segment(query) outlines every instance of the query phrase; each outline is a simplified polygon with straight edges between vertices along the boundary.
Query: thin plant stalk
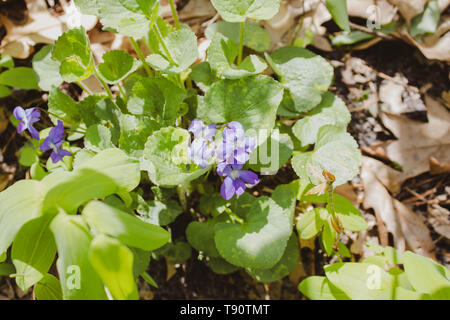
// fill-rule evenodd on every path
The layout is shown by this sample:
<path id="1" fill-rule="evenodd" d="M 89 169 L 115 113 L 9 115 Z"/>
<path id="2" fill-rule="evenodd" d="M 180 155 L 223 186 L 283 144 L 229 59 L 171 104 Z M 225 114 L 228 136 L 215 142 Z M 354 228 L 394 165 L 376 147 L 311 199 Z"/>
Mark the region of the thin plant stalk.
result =
<path id="1" fill-rule="evenodd" d="M 238 59 L 237 63 L 239 66 L 242 61 L 243 53 L 244 33 L 245 22 L 241 22 L 240 25 L 240 40 L 239 44 Z"/>
<path id="2" fill-rule="evenodd" d="M 111 100 L 114 100 L 112 93 L 109 87 L 106 82 L 102 79 L 98 72 L 96 68 L 94 68 L 94 72 L 97 78 L 100 82 L 104 88 L 107 93 L 107 94 Z"/>
<path id="3" fill-rule="evenodd" d="M 169 50 L 165 42 L 161 32 L 158 25 L 156 24 L 155 23 L 154 27 L 156 34 L 158 38 L 158 41 L 161 45 L 165 54 L 170 62 L 175 65 L 178 66 L 178 65 L 174 60 L 171 55 Z"/>
<path id="4" fill-rule="evenodd" d="M 117 86 L 123 99 L 126 104 L 127 102 L 127 97 L 122 85 L 121 85 L 118 81 Z"/>
<path id="5" fill-rule="evenodd" d="M 169 0 L 170 6 L 172 13 L 176 29 L 180 29 L 180 23 L 176 9 L 174 4 L 174 0 Z"/>
<path id="6" fill-rule="evenodd" d="M 146 61 L 145 62 L 145 57 L 144 57 L 142 52 L 140 49 L 139 45 L 134 38 L 130 36 L 131 37 L 129 37 L 133 47 L 137 54 L 140 60 L 142 61 L 144 69 L 145 69 L 147 73 L 151 78 L 153 75 L 153 74 Z"/>

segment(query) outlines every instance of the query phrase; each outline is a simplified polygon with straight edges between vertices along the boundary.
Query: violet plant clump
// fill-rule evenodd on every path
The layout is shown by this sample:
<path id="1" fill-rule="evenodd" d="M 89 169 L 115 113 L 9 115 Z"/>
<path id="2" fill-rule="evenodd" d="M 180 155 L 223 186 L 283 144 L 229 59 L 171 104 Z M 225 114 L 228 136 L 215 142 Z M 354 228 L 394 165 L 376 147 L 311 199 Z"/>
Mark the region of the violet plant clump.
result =
<path id="1" fill-rule="evenodd" d="M 94 7 L 89 1 L 72 0 L 83 14 L 97 15 L 105 28 L 129 38 L 137 57 L 123 50 L 112 50 L 104 54 L 101 63 L 96 63 L 86 31 L 81 27 L 68 30 L 51 45 L 44 46 L 32 61 L 42 90 L 48 91 L 48 114 L 55 127 L 38 132 L 33 126 L 40 118 L 39 108 L 15 108 L 19 134 L 27 129 L 33 138 L 23 146 L 20 153 L 29 157 L 22 165 L 29 166 L 30 178 L 16 183 L 0 193 L 0 258 L 5 257 L 18 285 L 25 291 L 32 287 L 38 299 L 139 299 L 138 277 L 156 286 L 149 269 L 150 258 L 166 258 L 169 263 L 182 264 L 195 253 L 217 273 L 225 275 L 241 269 L 260 282 L 275 282 L 290 274 L 299 264 L 299 238 L 306 240 L 317 236 L 326 255 L 349 260 L 349 250 L 341 240 L 344 229 L 357 232 L 368 228 L 364 218 L 350 201 L 334 192 L 334 188 L 353 179 L 359 172 L 361 156 L 357 143 L 347 131 L 351 116 L 343 101 L 328 90 L 333 80 L 333 67 L 323 58 L 304 48 L 288 45 L 271 52 L 270 34 L 256 21 L 271 19 L 278 11 L 280 0 L 254 0 L 251 5 L 237 0 L 212 0 L 213 5 L 223 20 L 211 24 L 204 32 L 210 43 L 204 58 L 199 58 L 197 36 L 188 26 L 180 24 L 173 0 L 169 0 L 175 24 L 171 24 L 159 16 L 160 1 L 116 0 L 97 0 Z M 191 221 L 183 234 L 171 235 L 171 225 L 181 214 Z M 314 278 L 299 289 L 320 288 L 335 279 L 326 267 L 327 278 Z M 83 81 L 95 76 L 103 86 L 103 93 L 92 93 Z M 83 95 L 74 99 L 62 89 L 70 85 L 81 87 Z M 82 275 L 79 288 L 69 286 L 74 269 Z M 58 279 L 48 272 L 56 260 Z M 271 181 L 252 193 L 246 188 Z M 284 175 L 260 179 L 264 175 L 275 174 L 280 169 Z M 42 159 L 44 151 L 51 151 L 49 162 Z M 46 250 L 41 259 L 35 259 L 35 254 Z M 399 288 L 393 280 L 388 289 Z M 70 130 L 65 142 L 64 126 Z M 148 45 L 148 56 L 140 49 Z M 270 65 L 275 74 L 267 74 Z M 47 295 L 49 286 L 54 296 Z M 54 165 L 63 160 L 65 165 Z"/>

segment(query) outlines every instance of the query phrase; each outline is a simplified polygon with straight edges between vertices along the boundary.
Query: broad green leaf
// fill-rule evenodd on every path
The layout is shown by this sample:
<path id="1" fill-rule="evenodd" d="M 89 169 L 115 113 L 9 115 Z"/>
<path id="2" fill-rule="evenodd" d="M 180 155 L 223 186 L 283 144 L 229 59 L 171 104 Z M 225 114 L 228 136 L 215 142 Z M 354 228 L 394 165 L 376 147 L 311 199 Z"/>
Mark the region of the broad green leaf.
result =
<path id="1" fill-rule="evenodd" d="M 410 33 L 413 38 L 419 35 L 430 33 L 434 33 L 438 26 L 441 15 L 438 0 L 432 0 L 427 3 L 423 12 L 419 15 L 413 18 L 411 22 L 411 29 Z"/>
<path id="2" fill-rule="evenodd" d="M 146 202 L 146 200 L 139 204 L 137 210 L 140 215 L 139 218 L 146 222 L 156 225 L 161 226 L 165 226 L 173 222 L 183 211 L 181 207 L 176 200 L 168 200 L 163 202 L 156 200 Z"/>
<path id="3" fill-rule="evenodd" d="M 275 72 L 279 76 L 280 81 L 289 92 L 293 102 L 293 111 L 298 112 L 304 112 L 313 109 L 321 102 L 323 93 L 326 92 L 332 81 L 333 77 L 333 67 L 323 58 L 306 49 L 292 46 L 287 46 L 274 51 L 271 55 L 266 54 L 266 59 Z"/>
<path id="4" fill-rule="evenodd" d="M 20 89 L 39 89 L 37 76 L 32 68 L 24 67 L 16 67 L 5 71 L 0 74 L 0 85 L 4 85 Z"/>
<path id="5" fill-rule="evenodd" d="M 34 289 L 34 293 L 37 300 L 62 300 L 63 296 L 60 281 L 56 277 L 52 275 L 47 273 L 36 285 Z"/>
<path id="6" fill-rule="evenodd" d="M 326 277 L 312 276 L 305 279 L 299 284 L 298 288 L 300 292 L 312 300 L 350 300 L 350 298 L 343 292 L 331 284 Z"/>
<path id="7" fill-rule="evenodd" d="M 323 227 L 323 231 L 321 235 L 322 244 L 325 251 L 328 256 L 332 255 L 334 251 L 334 245 L 337 239 L 337 233 L 335 229 L 333 227 L 330 219 L 328 219 L 323 221 L 324 225 Z"/>
<path id="8" fill-rule="evenodd" d="M 288 184 L 278 185 L 272 193 L 272 200 L 274 200 L 276 204 L 282 208 L 285 214 L 287 214 L 290 219 L 291 228 L 293 226 L 296 201 L 301 188 L 302 188 L 302 181 L 299 179 L 297 179 Z"/>
<path id="9" fill-rule="evenodd" d="M 281 0 L 243 0 L 245 1 L 237 0 L 212 0 L 211 2 L 220 15 L 225 21 L 232 22 L 244 22 L 247 18 L 259 20 L 269 20 L 278 12 Z"/>
<path id="10" fill-rule="evenodd" d="M 150 263 L 151 256 L 151 252 L 149 251 L 145 251 L 141 249 L 130 247 L 129 248 L 133 253 L 134 256 L 133 269 L 134 278 L 136 279 L 146 271 Z"/>
<path id="11" fill-rule="evenodd" d="M 120 0 L 121 4 L 127 9 L 136 13 L 140 13 L 146 16 L 146 17 L 150 17 L 152 13 L 152 11 L 154 7 L 158 2 L 158 0 Z"/>
<path id="12" fill-rule="evenodd" d="M 298 219 L 296 227 L 300 238 L 305 240 L 310 239 L 319 233 L 324 225 L 324 221 L 323 216 L 327 217 L 326 209 L 322 208 L 316 208 L 312 210 L 309 210 L 302 215 Z"/>
<path id="13" fill-rule="evenodd" d="M 13 58 L 9 55 L 7 54 L 0 54 L 0 68 L 12 68 L 15 66 Z"/>
<path id="14" fill-rule="evenodd" d="M 124 79 L 129 75 L 135 71 L 140 67 L 142 63 L 130 55 L 126 52 L 122 50 L 112 50 L 107 52 L 103 56 L 103 62 L 98 65 L 98 71 L 101 76 L 107 83 L 111 84 L 115 84 Z"/>
<path id="15" fill-rule="evenodd" d="M 52 56 L 53 45 L 46 45 L 38 52 L 34 56 L 32 62 L 33 68 L 37 76 L 38 80 L 38 84 L 41 89 L 46 91 L 50 91 L 63 83 L 63 80 L 60 74 L 60 62 L 53 59 Z"/>
<path id="16" fill-rule="evenodd" d="M 198 59 L 197 38 L 190 28 L 184 26 L 180 29 L 169 33 L 164 40 L 170 55 L 170 58 L 165 51 L 162 51 L 157 54 L 152 54 L 147 57 L 146 60 L 153 68 L 164 73 L 171 74 L 177 74 L 186 70 Z"/>
<path id="17" fill-rule="evenodd" d="M 7 87 L 3 85 L 0 85 L 0 98 L 6 97 L 12 94 L 12 90 Z"/>
<path id="18" fill-rule="evenodd" d="M 214 226 L 210 223 L 204 223 L 196 221 L 192 221 L 186 229 L 186 237 L 188 241 L 197 251 L 204 252 L 207 256 L 215 258 L 220 256 L 216 248 L 214 241 Z"/>
<path id="19" fill-rule="evenodd" d="M 251 55 L 245 58 L 239 66 L 234 65 L 234 61 L 238 54 L 238 46 L 231 40 L 219 33 L 214 33 L 209 47 L 207 51 L 208 62 L 210 63 L 212 69 L 220 75 L 227 79 L 237 79 L 261 73 L 267 68 L 267 65 L 262 58 L 255 55 Z"/>
<path id="20" fill-rule="evenodd" d="M 149 32 L 149 22 L 146 16 L 127 9 L 121 2 L 121 0 L 97 0 L 98 11 L 97 15 L 100 19 L 103 26 L 123 35 L 139 38 L 143 37 Z"/>
<path id="21" fill-rule="evenodd" d="M 191 69 L 190 77 L 194 80 L 198 87 L 204 91 L 205 93 L 213 83 L 218 79 L 216 74 L 214 70 L 211 69 L 211 65 L 207 62 L 201 62 L 201 63 L 194 65 Z"/>
<path id="22" fill-rule="evenodd" d="M 89 15 L 98 15 L 99 11 L 100 3 L 99 5 L 99 0 L 74 0 L 74 2 L 77 8 L 83 13 Z"/>
<path id="23" fill-rule="evenodd" d="M 26 222 L 41 215 L 43 193 L 41 184 L 39 181 L 31 180 L 21 180 L 0 193 L 0 231 L 0 252 L 5 252 L 12 242 L 18 232 Z"/>
<path id="24" fill-rule="evenodd" d="M 138 300 L 139 297 L 136 283 L 133 274 L 133 262 L 134 256 L 130 249 L 123 245 L 118 241 L 103 234 L 99 234 L 92 240 L 90 249 L 89 250 L 89 261 L 100 276 L 107 287 L 112 296 L 116 300 Z"/>
<path id="25" fill-rule="evenodd" d="M 6 252 L 4 252 L 0 254 L 0 263 L 2 263 L 6 260 L 7 256 Z"/>
<path id="26" fill-rule="evenodd" d="M 88 254 L 91 245 L 92 237 L 86 224 L 82 216 L 76 215 L 68 215 L 61 211 L 53 220 L 50 226 L 55 238 L 58 251 L 58 255 L 57 266 L 63 294 L 64 300 L 103 300 L 107 299 L 106 293 L 101 279 L 90 263 Z"/>
<path id="27" fill-rule="evenodd" d="M 216 273 L 221 275 L 230 274 L 242 268 L 233 265 L 229 263 L 224 259 L 219 257 L 215 257 L 217 258 L 209 258 L 209 265 L 212 270 Z"/>
<path id="28" fill-rule="evenodd" d="M 16 271 L 16 284 L 25 292 L 32 286 L 42 279 L 53 263 L 56 253 L 56 247 L 49 225 L 52 219 L 52 215 L 45 215 L 32 220 L 24 224 L 17 234 L 12 246 L 11 258 L 14 264 Z"/>
<path id="29" fill-rule="evenodd" d="M 84 141 L 85 148 L 97 152 L 114 147 L 114 146 L 111 140 L 112 137 L 110 128 L 102 125 L 92 125 L 87 129 Z"/>
<path id="30" fill-rule="evenodd" d="M 166 38 L 169 34 L 169 33 L 173 32 L 177 30 L 176 27 L 171 25 L 170 23 L 158 16 L 157 16 L 154 29 L 153 27 L 148 34 L 148 44 L 151 51 L 155 53 L 159 53 L 164 51 L 163 47 L 160 41 L 160 38 L 157 31 L 158 29 L 161 34 L 162 38 Z M 158 28 L 157 30 L 156 26 L 157 24 Z"/>
<path id="31" fill-rule="evenodd" d="M 1 263 L 0 266 L 0 280 L 2 276 L 9 276 L 15 273 L 15 269 L 13 264 L 9 263 Z"/>
<path id="32" fill-rule="evenodd" d="M 339 255 L 340 255 L 347 258 L 351 258 L 352 256 L 351 252 L 350 251 L 347 247 L 346 245 L 341 242 L 338 242 L 338 251 Z"/>
<path id="33" fill-rule="evenodd" d="M 127 107 L 130 113 L 137 115 L 149 115 L 162 124 L 172 125 L 180 115 L 181 104 L 186 96 L 185 92 L 168 80 L 162 77 L 160 78 L 145 78 L 135 84 L 129 98 Z"/>
<path id="34" fill-rule="evenodd" d="M 94 66 L 93 58 L 90 46 L 89 40 L 83 27 L 71 29 L 62 34 L 56 41 L 53 48 L 52 55 L 53 59 L 61 63 L 60 69 L 60 73 L 63 79 L 68 82 L 72 82 L 84 80 L 92 74 Z"/>
<path id="35" fill-rule="evenodd" d="M 394 277 L 376 265 L 364 263 L 338 263 L 326 266 L 325 267 L 325 272 L 328 279 L 331 283 L 346 294 L 351 300 L 368 300 L 391 299 L 395 298 L 395 287 Z"/>
<path id="36" fill-rule="evenodd" d="M 163 247 L 158 252 L 163 255 L 167 260 L 168 263 L 172 265 L 181 264 L 185 263 L 191 256 L 192 252 L 191 246 L 186 242 L 182 241 L 178 241 L 174 243 L 168 243 Z"/>
<path id="37" fill-rule="evenodd" d="M 251 49 L 259 52 L 263 52 L 269 50 L 271 45 L 271 38 L 269 33 L 263 28 L 256 23 L 245 22 L 244 29 L 244 38 L 243 45 Z M 227 38 L 231 40 L 238 45 L 240 41 L 240 23 L 232 23 L 224 21 L 219 21 L 221 22 L 214 23 L 208 26 L 205 32 L 205 34 L 208 39 L 212 39 L 215 33 L 219 33 L 223 35 Z"/>
<path id="38" fill-rule="evenodd" d="M 297 154 L 292 159 L 292 164 L 295 171 L 298 176 L 303 179 L 308 180 L 315 185 L 323 183 L 322 171 L 326 170 L 334 175 L 336 179 L 333 185 L 338 186 L 352 179 L 358 174 L 361 161 L 361 154 L 357 144 L 352 136 L 341 128 L 332 126 L 325 126 L 319 129 L 317 142 L 313 151 Z"/>
<path id="39" fill-rule="evenodd" d="M 39 156 L 38 151 L 32 143 L 26 143 L 23 147 L 19 149 L 19 163 L 24 166 L 29 167 L 38 162 L 39 160 Z"/>
<path id="40" fill-rule="evenodd" d="M 403 254 L 404 268 L 410 282 L 416 291 L 423 293 L 431 294 L 433 299 L 448 300 L 450 299 L 450 283 L 449 272 L 442 266 L 433 261 L 432 259 L 407 251 Z"/>
<path id="41" fill-rule="evenodd" d="M 57 126 L 58 120 L 62 120 L 66 125 L 70 125 L 75 126 L 81 121 L 81 117 L 75 101 L 68 95 L 56 88 L 50 92 L 48 100 L 48 104 L 49 116 L 55 126 L 56 124 Z"/>
<path id="42" fill-rule="evenodd" d="M 266 269 L 273 267 L 281 258 L 286 247 L 287 242 L 292 232 L 291 228 L 290 217 L 272 199 L 265 197 L 260 197 L 254 201 L 243 224 L 233 223 L 218 223 L 215 227 L 215 240 L 216 246 L 221 256 L 234 265 L 249 268 Z"/>
<path id="43" fill-rule="evenodd" d="M 326 125 L 333 125 L 345 129 L 351 119 L 351 116 L 344 102 L 340 98 L 329 92 L 324 92 L 321 103 L 311 111 L 303 118 L 297 121 L 293 127 L 292 130 L 294 134 L 300 141 L 303 147 L 304 146 L 317 143 L 317 135 L 320 128 Z"/>
<path id="44" fill-rule="evenodd" d="M 94 200 L 89 203 L 84 209 L 82 213 L 91 227 L 103 233 L 116 238 L 126 245 L 148 251 L 156 249 L 164 245 L 169 240 L 170 235 L 167 231 L 160 227 L 143 221 L 134 216 L 102 202 Z"/>
<path id="45" fill-rule="evenodd" d="M 188 131 L 180 128 L 167 127 L 159 130 L 152 134 L 145 145 L 143 156 L 144 160 L 141 164 L 141 169 L 148 171 L 149 177 L 154 184 L 165 187 L 170 187 L 194 180 L 198 178 L 208 170 L 208 167 L 201 169 L 198 166 L 191 162 L 188 156 L 188 147 L 190 140 L 190 135 Z"/>
<path id="46" fill-rule="evenodd" d="M 345 31 L 338 34 L 332 38 L 332 44 L 337 46 L 348 45 L 356 44 L 357 43 L 375 38 L 376 36 L 361 31 L 357 31 L 345 32 Z"/>
<path id="47" fill-rule="evenodd" d="M 353 205 L 349 200 L 342 196 L 337 194 L 333 194 L 334 204 L 334 209 L 337 216 L 342 223 L 343 227 L 348 230 L 355 232 L 366 230 L 368 227 L 368 225 L 364 218 L 358 210 Z"/>
<path id="48" fill-rule="evenodd" d="M 275 174 L 291 157 L 294 147 L 292 140 L 288 134 L 280 133 L 278 129 L 274 129 L 271 134 L 271 135 L 263 144 L 259 145 L 251 155 L 249 160 L 250 168 L 255 171 L 258 171 L 265 174 Z"/>
<path id="49" fill-rule="evenodd" d="M 148 138 L 154 131 L 158 130 L 161 126 L 155 121 L 146 116 L 142 115 L 133 115 L 123 114 L 120 120 L 121 134 L 119 142 L 120 146 L 120 149 L 124 150 L 128 155 L 137 159 L 142 156 L 145 144 Z"/>
<path id="50" fill-rule="evenodd" d="M 211 193 L 206 193 L 200 198 L 199 209 L 200 213 L 204 215 L 211 215 L 215 217 L 221 214 L 226 210 L 227 206 L 227 201 L 223 199 L 220 193 L 216 193 L 210 194 Z"/>
<path id="51" fill-rule="evenodd" d="M 298 266 L 299 260 L 299 249 L 298 240 L 294 233 L 293 233 L 289 239 L 285 250 L 281 258 L 276 265 L 269 269 L 257 269 L 247 268 L 246 271 L 255 279 L 261 282 L 272 282 L 277 281 L 283 278 L 288 275 Z"/>
<path id="52" fill-rule="evenodd" d="M 232 121 L 239 121 L 244 127 L 246 131 L 252 129 L 250 133 L 245 133 L 256 135 L 259 130 L 266 130 L 270 131 L 274 127 L 278 105 L 281 101 L 283 93 L 283 89 L 274 79 L 264 76 L 252 76 L 244 79 L 232 80 L 225 79 L 214 83 L 206 93 L 206 95 L 200 99 L 197 111 L 197 116 L 207 123 L 226 123 Z"/>
<path id="53" fill-rule="evenodd" d="M 122 192 L 128 192 L 132 190 L 139 184 L 140 178 L 139 164 L 138 161 L 131 159 L 122 151 L 118 149 L 106 149 L 90 159 L 85 161 L 71 172 L 55 172 L 45 177 L 42 181 L 46 193 L 44 203 L 44 208 L 60 207 L 70 213 L 74 213 L 81 204 L 85 203 L 94 198 L 103 198 L 109 195 Z"/>
<path id="54" fill-rule="evenodd" d="M 337 25 L 343 30 L 348 31 L 350 31 L 349 20 L 347 9 L 347 1 L 345 0 L 326 0 L 326 5 L 332 16 Z"/>

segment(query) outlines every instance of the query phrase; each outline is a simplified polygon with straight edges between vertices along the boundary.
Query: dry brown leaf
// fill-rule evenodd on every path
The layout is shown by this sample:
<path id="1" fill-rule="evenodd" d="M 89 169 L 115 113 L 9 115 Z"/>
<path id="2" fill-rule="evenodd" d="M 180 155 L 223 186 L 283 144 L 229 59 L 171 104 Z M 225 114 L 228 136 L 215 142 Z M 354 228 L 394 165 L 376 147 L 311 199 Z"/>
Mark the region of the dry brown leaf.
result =
<path id="1" fill-rule="evenodd" d="M 353 16 L 368 19 L 378 20 L 374 22 L 384 25 L 389 23 L 393 21 L 395 17 L 397 12 L 397 8 L 391 4 L 386 0 L 347 0 L 347 5 L 349 16 Z"/>
<path id="2" fill-rule="evenodd" d="M 384 79 L 380 85 L 379 94 L 380 101 L 382 101 L 381 110 L 391 114 L 400 114 L 409 112 L 426 111 L 426 108 L 423 102 L 418 88 L 408 85 L 408 80 L 402 75 L 397 73 L 393 79 Z"/>
<path id="3" fill-rule="evenodd" d="M 430 171 L 429 158 L 433 157 L 443 165 L 450 162 L 450 112 L 437 101 L 426 95 L 425 101 L 428 112 L 428 123 L 423 123 L 398 115 L 381 114 L 382 123 L 399 139 L 392 142 L 388 142 L 386 148 L 386 152 L 389 158 L 402 166 L 403 170 L 401 181 L 416 176 L 425 172 Z"/>
<path id="4" fill-rule="evenodd" d="M 428 207 L 428 211 L 431 216 L 428 220 L 433 227 L 436 232 L 450 240 L 450 211 L 443 207 L 436 204 L 433 204 Z"/>
<path id="5" fill-rule="evenodd" d="M 426 4 L 426 3 L 431 0 L 389 0 L 390 3 L 396 6 L 399 10 L 402 16 L 404 17 L 408 24 L 409 24 L 412 18 L 423 12 L 424 9 Z"/>
<path id="6" fill-rule="evenodd" d="M 363 157 L 362 162 L 363 160 L 364 167 L 376 174 L 376 177 L 391 193 L 396 194 L 400 192 L 401 188 L 401 184 L 400 180 L 402 173 L 386 165 L 382 162 L 378 160 L 374 159 L 370 157 Z"/>
<path id="7" fill-rule="evenodd" d="M 432 257 L 433 255 L 431 251 L 434 245 L 428 230 L 423 221 L 404 205 L 399 201 L 391 197 L 391 196 L 380 180 L 367 164 L 363 162 L 361 174 L 365 190 L 364 203 L 364 208 L 372 208 L 384 223 L 386 228 L 393 236 L 395 246 L 398 250 L 403 251 L 408 248 L 417 253 L 427 256 Z"/>
<path id="8" fill-rule="evenodd" d="M 88 30 L 94 26 L 97 21 L 96 17 L 83 15 L 72 5 L 62 5 L 68 11 L 63 15 L 58 17 L 51 14 L 44 0 L 27 0 L 28 16 L 28 23 L 22 25 L 18 25 L 0 14 L 0 16 L 6 29 L 6 35 L 2 40 L 0 46 L 0 52 L 8 54 L 15 58 L 24 59 L 28 57 L 31 53 L 34 45 L 39 43 L 52 44 L 66 29 L 74 27 L 78 25 L 82 25 Z"/>

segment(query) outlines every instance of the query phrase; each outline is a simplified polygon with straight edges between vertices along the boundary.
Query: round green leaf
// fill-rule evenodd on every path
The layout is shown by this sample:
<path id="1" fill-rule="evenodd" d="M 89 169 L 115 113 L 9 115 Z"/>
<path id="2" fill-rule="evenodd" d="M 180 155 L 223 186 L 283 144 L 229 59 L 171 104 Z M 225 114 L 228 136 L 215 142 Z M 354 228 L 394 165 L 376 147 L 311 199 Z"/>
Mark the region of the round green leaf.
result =
<path id="1" fill-rule="evenodd" d="M 48 45 L 43 47 L 40 51 L 35 54 L 32 61 L 33 68 L 37 75 L 38 79 L 38 85 L 42 90 L 49 91 L 63 83 L 63 80 L 60 74 L 60 62 L 53 59 L 52 56 L 53 45 Z"/>
<path id="2" fill-rule="evenodd" d="M 338 186 L 352 179 L 358 174 L 361 161 L 361 153 L 356 142 L 352 136 L 341 128 L 332 126 L 324 126 L 319 131 L 316 145 L 313 151 L 298 154 L 293 157 L 292 162 L 293 167 L 298 176 L 303 179 L 309 180 L 312 184 L 317 185 L 324 182 L 322 174 L 323 170 L 326 170 L 335 176 L 334 186 Z"/>
<path id="3" fill-rule="evenodd" d="M 214 226 L 209 223 L 204 223 L 196 221 L 190 223 L 186 229 L 186 236 L 189 243 L 197 250 L 203 252 L 210 257 L 219 257 L 219 253 L 216 248 L 214 241 Z"/>
<path id="4" fill-rule="evenodd" d="M 297 266 L 299 262 L 299 247 L 297 238 L 294 233 L 293 233 L 289 239 L 285 250 L 281 258 L 276 265 L 269 269 L 257 269 L 247 268 L 246 270 L 252 277 L 261 282 L 272 282 L 277 281 L 283 278 L 291 273 Z"/>
<path id="5" fill-rule="evenodd" d="M 271 130 L 274 126 L 276 117 L 276 112 L 283 95 L 283 89 L 274 79 L 264 76 L 252 76 L 244 79 L 234 80 L 225 80 L 219 81 L 213 84 L 204 97 L 199 100 L 199 104 L 196 115 L 207 123 L 226 123 L 232 121 L 239 121 L 244 127 L 246 131 L 252 129 L 254 135 L 261 129 Z"/>
<path id="6" fill-rule="evenodd" d="M 122 80 L 135 71 L 140 67 L 141 63 L 133 57 L 126 52 L 122 50 L 112 50 L 103 54 L 103 62 L 98 65 L 98 70 L 103 79 L 108 83 L 114 84 Z"/>
<path id="7" fill-rule="evenodd" d="M 266 20 L 270 19 L 278 12 L 281 0 L 244 0 L 246 1 L 238 0 L 211 0 L 213 5 L 223 19 L 229 22 L 244 22 L 247 18 L 261 20 Z"/>
<path id="8" fill-rule="evenodd" d="M 271 55 L 266 54 L 266 59 L 275 72 L 279 77 L 281 82 L 290 93 L 294 106 L 296 112 L 304 112 L 312 109 L 318 105 L 321 101 L 323 94 L 331 84 L 333 76 L 333 67 L 323 58 L 306 49 L 292 46 L 287 46 L 274 51 Z"/>
<path id="9" fill-rule="evenodd" d="M 256 199 L 251 207 L 246 220 L 243 224 L 231 223 L 218 223 L 215 227 L 215 240 L 216 246 L 221 256 L 230 263 L 242 267 L 260 269 L 267 269 L 272 267 L 281 259 L 292 230 L 289 216 L 272 199 L 265 197 L 261 197 Z"/>
<path id="10" fill-rule="evenodd" d="M 345 129 L 351 119 L 351 116 L 345 104 L 340 98 L 329 92 L 325 92 L 322 97 L 322 100 L 319 105 L 310 112 L 303 118 L 297 121 L 292 130 L 294 134 L 300 141 L 303 146 L 315 144 L 317 140 L 317 134 L 320 128 L 326 125 L 333 125 Z"/>
<path id="11" fill-rule="evenodd" d="M 39 89 L 37 76 L 32 68 L 24 67 L 18 67 L 12 68 L 7 70 L 0 74 L 0 85 L 4 85 L 16 88 L 23 89 Z"/>

